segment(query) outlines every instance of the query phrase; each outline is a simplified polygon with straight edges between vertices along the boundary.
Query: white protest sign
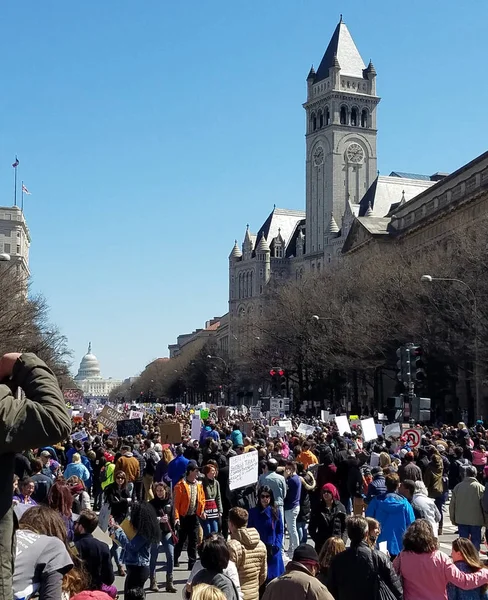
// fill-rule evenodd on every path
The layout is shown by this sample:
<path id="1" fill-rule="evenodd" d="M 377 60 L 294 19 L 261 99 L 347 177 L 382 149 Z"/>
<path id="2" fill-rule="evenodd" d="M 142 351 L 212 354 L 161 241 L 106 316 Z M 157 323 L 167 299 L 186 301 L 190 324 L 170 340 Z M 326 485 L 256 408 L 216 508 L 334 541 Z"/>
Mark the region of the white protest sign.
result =
<path id="1" fill-rule="evenodd" d="M 191 438 L 194 439 L 198 440 L 200 439 L 201 427 L 201 420 L 199 414 L 194 414 L 192 415 L 191 426 Z"/>
<path id="2" fill-rule="evenodd" d="M 251 418 L 252 420 L 256 420 L 260 419 L 261 413 L 260 407 L 256 406 L 252 406 L 250 412 Z"/>
<path id="3" fill-rule="evenodd" d="M 330 412 L 326 410 L 321 410 L 321 420 L 324 422 L 328 422 L 330 419 Z"/>
<path id="4" fill-rule="evenodd" d="M 88 438 L 88 437 L 87 433 L 83 431 L 81 431 L 73 433 L 71 437 L 73 441 L 81 441 Z"/>
<path id="5" fill-rule="evenodd" d="M 401 427 L 400 423 L 394 423 L 384 427 L 384 431 L 383 433 L 384 437 L 389 438 L 393 438 L 402 436 L 401 435 Z"/>
<path id="6" fill-rule="evenodd" d="M 253 451 L 239 455 L 230 457 L 229 460 L 229 489 L 232 490 L 251 485 L 257 482 L 258 478 L 258 465 L 259 457 L 258 452 Z"/>
<path id="7" fill-rule="evenodd" d="M 368 418 L 366 419 L 360 420 L 361 428 L 362 428 L 363 438 L 364 442 L 368 442 L 377 439 L 377 434 L 375 425 L 374 418 Z"/>
<path id="8" fill-rule="evenodd" d="M 277 398 L 270 398 L 270 416 L 271 418 L 278 417 L 280 416 L 280 412 L 279 399 Z"/>
<path id="9" fill-rule="evenodd" d="M 291 422 L 292 421 L 286 420 L 280 420 L 282 421 L 278 421 L 278 426 L 284 428 L 284 429 L 286 432 L 290 432 L 293 430 L 293 426 Z"/>
<path id="10" fill-rule="evenodd" d="M 339 434 L 342 435 L 345 433 L 351 433 L 349 422 L 347 415 L 343 415 L 339 416 L 335 416 L 335 420 L 338 428 Z"/>
<path id="11" fill-rule="evenodd" d="M 285 433 L 285 428 L 280 426 L 274 425 L 269 427 L 269 435 L 271 438 L 276 437 L 283 437 Z"/>
<path id="12" fill-rule="evenodd" d="M 297 432 L 306 436 L 313 434 L 315 431 L 315 427 L 313 426 L 301 423 L 298 428 Z"/>
<path id="13" fill-rule="evenodd" d="M 129 414 L 129 419 L 133 419 L 140 418 L 140 419 L 142 423 L 143 416 L 145 414 L 141 411 L 137 411 L 131 410 Z"/>

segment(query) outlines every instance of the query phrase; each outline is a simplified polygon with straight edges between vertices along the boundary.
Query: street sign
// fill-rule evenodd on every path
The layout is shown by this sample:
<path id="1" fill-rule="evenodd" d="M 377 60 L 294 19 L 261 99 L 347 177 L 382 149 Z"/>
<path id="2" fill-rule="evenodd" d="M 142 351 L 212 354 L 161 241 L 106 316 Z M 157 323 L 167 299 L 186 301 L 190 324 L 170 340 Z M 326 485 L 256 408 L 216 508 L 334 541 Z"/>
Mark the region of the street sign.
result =
<path id="1" fill-rule="evenodd" d="M 270 398 L 270 417 L 279 417 L 280 415 L 280 411 L 283 407 L 283 399 L 281 398 Z"/>
<path id="2" fill-rule="evenodd" d="M 421 437 L 421 430 L 419 429 L 408 429 L 404 432 L 404 436 L 405 436 L 407 441 L 412 448 L 416 448 L 420 445 Z"/>
<path id="3" fill-rule="evenodd" d="M 252 420 L 257 420 L 259 419 L 261 414 L 260 407 L 258 406 L 252 406 L 250 411 Z"/>

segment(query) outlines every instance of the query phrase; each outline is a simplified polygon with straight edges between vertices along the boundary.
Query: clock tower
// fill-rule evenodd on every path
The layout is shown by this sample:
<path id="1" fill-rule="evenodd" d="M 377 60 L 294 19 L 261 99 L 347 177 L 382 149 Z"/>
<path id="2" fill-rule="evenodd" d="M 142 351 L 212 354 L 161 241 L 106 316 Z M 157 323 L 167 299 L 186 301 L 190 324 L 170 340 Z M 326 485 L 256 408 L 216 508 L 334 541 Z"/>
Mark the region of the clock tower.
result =
<path id="1" fill-rule="evenodd" d="M 347 28 L 341 17 L 317 71 L 312 67 L 307 78 L 307 100 L 304 105 L 307 117 L 306 132 L 306 255 L 311 259 L 323 256 L 331 222 L 341 223 L 348 199 L 353 205 L 358 204 L 377 175 L 376 131 L 376 108 L 380 99 L 376 95 L 376 72 L 372 62 L 366 67 Z"/>

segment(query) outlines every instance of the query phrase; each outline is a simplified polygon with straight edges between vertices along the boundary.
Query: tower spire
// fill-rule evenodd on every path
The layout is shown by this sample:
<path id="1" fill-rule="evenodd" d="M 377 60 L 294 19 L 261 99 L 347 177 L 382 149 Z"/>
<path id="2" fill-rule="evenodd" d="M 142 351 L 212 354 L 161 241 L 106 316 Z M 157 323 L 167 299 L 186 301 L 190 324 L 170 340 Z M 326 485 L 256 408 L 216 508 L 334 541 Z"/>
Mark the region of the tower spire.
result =
<path id="1" fill-rule="evenodd" d="M 88 347 L 88 352 L 86 353 L 91 354 L 92 352 L 92 347 L 91 342 L 90 340 Z"/>

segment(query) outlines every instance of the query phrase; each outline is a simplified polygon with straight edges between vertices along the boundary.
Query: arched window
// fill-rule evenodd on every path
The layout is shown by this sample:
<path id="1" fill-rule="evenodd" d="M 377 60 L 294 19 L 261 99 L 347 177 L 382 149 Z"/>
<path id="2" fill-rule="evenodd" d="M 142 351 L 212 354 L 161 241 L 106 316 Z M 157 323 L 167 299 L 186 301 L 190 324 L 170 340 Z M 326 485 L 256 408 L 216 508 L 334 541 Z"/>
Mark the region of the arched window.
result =
<path id="1" fill-rule="evenodd" d="M 318 116 L 319 118 L 319 128 L 322 128 L 324 124 L 324 119 L 322 110 L 319 110 Z"/>
<path id="2" fill-rule="evenodd" d="M 365 127 L 364 128 L 368 126 L 368 113 L 367 109 L 363 109 L 361 115 L 361 127 Z"/>
<path id="3" fill-rule="evenodd" d="M 347 124 L 347 110 L 345 106 L 341 106 L 340 111 L 340 124 L 345 125 Z"/>
<path id="4" fill-rule="evenodd" d="M 330 123 L 330 112 L 329 107 L 326 107 L 325 112 L 325 125 L 329 125 Z"/>
<path id="5" fill-rule="evenodd" d="M 358 109 L 356 108 L 352 108 L 351 113 L 351 126 L 358 126 Z"/>
<path id="6" fill-rule="evenodd" d="M 252 271 L 249 275 L 249 297 L 252 297 L 253 295 L 253 275 Z"/>
<path id="7" fill-rule="evenodd" d="M 312 131 L 315 131 L 317 127 L 317 118 L 314 112 L 312 115 Z"/>

